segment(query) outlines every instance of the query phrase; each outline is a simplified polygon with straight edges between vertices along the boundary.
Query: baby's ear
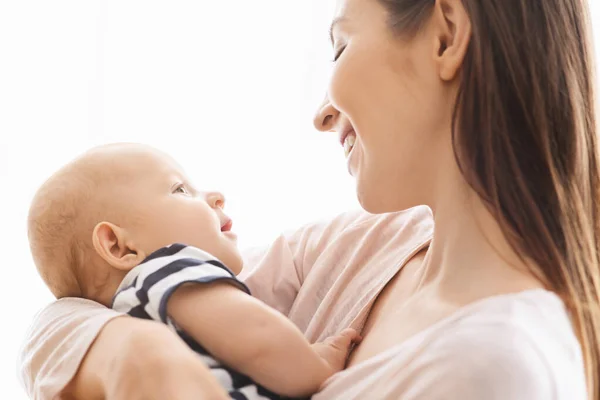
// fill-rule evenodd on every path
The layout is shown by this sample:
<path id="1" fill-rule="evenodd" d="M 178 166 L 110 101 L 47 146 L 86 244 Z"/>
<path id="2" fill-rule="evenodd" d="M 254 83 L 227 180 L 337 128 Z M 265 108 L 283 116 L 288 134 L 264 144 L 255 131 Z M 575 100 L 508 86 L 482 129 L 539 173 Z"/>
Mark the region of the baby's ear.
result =
<path id="1" fill-rule="evenodd" d="M 126 231 L 118 226 L 108 222 L 100 222 L 94 227 L 92 240 L 95 250 L 99 256 L 105 260 L 108 264 L 117 269 L 124 271 L 128 271 L 141 263 L 146 257 L 142 250 L 136 248 L 128 239 Z"/>

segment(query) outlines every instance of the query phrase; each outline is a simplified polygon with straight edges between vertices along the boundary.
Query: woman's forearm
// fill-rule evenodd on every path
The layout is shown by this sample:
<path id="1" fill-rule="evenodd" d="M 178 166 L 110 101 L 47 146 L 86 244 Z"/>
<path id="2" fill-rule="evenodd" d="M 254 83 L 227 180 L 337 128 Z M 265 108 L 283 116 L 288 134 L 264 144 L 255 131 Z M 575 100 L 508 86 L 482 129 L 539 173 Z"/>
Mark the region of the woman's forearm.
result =
<path id="1" fill-rule="evenodd" d="M 68 383 L 72 380 L 89 348 L 105 325 L 113 319 L 122 315 L 95 302 L 83 299 L 66 298 L 51 303 L 37 314 L 26 334 L 19 355 L 18 366 L 22 383 L 29 398 L 36 400 L 51 400 L 59 397 Z"/>
<path id="2" fill-rule="evenodd" d="M 91 400 L 100 399 L 104 399 L 110 386 L 111 376 L 114 372 L 110 370 L 118 363 L 119 352 L 127 349 L 125 342 L 129 339 L 129 335 L 135 335 L 136 331 L 142 321 L 135 320 L 124 316 L 108 322 L 100 332 L 98 336 L 89 349 L 73 379 L 64 390 L 63 396 L 68 399 L 87 399 Z M 124 358 L 128 355 L 123 354 Z"/>
<path id="3" fill-rule="evenodd" d="M 169 398 L 188 399 L 211 399 L 220 400 L 229 398 L 210 371 L 190 349 L 173 333 L 165 326 L 158 323 L 127 317 L 115 319 L 107 323 L 90 348 L 74 378 L 64 391 L 65 398 L 76 400 L 93 400 L 97 399 L 116 400 L 159 399 Z"/>

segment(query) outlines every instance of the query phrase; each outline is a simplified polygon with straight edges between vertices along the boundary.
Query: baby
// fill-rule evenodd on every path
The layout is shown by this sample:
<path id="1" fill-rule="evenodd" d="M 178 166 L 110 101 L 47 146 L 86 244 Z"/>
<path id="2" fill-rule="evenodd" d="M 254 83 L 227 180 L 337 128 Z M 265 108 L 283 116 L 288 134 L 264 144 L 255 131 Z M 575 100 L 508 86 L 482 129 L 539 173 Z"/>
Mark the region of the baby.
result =
<path id="1" fill-rule="evenodd" d="M 156 320 L 167 324 L 200 355 L 233 399 L 305 397 L 315 393 L 330 376 L 343 368 L 351 345 L 361 339 L 353 329 L 347 329 L 321 343 L 311 345 L 287 318 L 250 295 L 249 289 L 235 277 L 242 270 L 242 260 L 236 244 L 236 237 L 231 231 L 231 220 L 223 213 L 224 197 L 218 193 L 199 191 L 192 186 L 179 166 L 167 156 L 149 147 L 132 144 L 119 144 L 95 148 L 72 162 L 51 177 L 38 191 L 31 205 L 28 228 L 30 244 L 36 267 L 55 297 L 81 297 L 93 300 L 135 317 Z"/>

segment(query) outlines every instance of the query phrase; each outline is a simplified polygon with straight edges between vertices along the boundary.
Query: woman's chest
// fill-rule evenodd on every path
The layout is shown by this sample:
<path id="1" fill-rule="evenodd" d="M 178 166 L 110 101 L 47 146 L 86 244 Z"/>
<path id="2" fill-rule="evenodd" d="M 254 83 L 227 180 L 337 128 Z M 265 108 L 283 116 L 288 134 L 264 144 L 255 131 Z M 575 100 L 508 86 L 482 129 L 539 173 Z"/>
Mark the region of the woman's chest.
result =
<path id="1" fill-rule="evenodd" d="M 356 365 L 393 347 L 425 329 L 453 311 L 450 308 L 429 300 L 421 300 L 421 296 L 415 295 L 415 291 L 419 284 L 422 272 L 421 268 L 425 252 L 424 250 L 410 260 L 398 274 L 390 281 L 376 298 L 366 319 L 361 333 L 363 337 L 362 343 L 354 349 L 349 358 L 348 366 Z"/>

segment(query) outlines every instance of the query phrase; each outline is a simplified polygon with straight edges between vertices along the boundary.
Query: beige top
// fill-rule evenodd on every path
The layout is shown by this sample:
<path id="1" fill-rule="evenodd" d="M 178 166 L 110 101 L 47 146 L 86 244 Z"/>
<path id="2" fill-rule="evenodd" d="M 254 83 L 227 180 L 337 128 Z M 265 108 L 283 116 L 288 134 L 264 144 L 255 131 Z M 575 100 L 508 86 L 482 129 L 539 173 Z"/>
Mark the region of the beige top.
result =
<path id="1" fill-rule="evenodd" d="M 485 399 L 570 400 L 585 399 L 585 385 L 581 352 L 563 304 L 554 294 L 540 289 L 517 294 L 492 297 L 472 304 L 398 345 L 331 378 L 313 400 L 350 399 Z M 377 295 L 412 255 L 429 244 L 433 231 L 433 222 L 429 209 L 421 207 L 402 212 L 373 216 L 362 211 L 346 213 L 327 223 L 309 225 L 298 231 L 279 237 L 269 248 L 250 251 L 245 254 L 246 268 L 242 276 L 255 296 L 288 316 L 305 334 L 310 341 L 318 341 L 346 327 L 361 328 Z M 52 304 L 39 313 L 28 335 L 20 363 L 22 380 L 29 395 L 36 400 L 60 399 L 59 392 L 73 377 L 90 344 L 107 321 L 120 314 L 90 301 L 78 299 L 63 299 Z"/>

